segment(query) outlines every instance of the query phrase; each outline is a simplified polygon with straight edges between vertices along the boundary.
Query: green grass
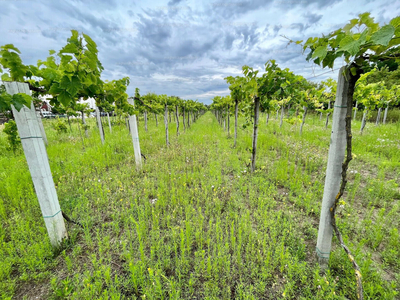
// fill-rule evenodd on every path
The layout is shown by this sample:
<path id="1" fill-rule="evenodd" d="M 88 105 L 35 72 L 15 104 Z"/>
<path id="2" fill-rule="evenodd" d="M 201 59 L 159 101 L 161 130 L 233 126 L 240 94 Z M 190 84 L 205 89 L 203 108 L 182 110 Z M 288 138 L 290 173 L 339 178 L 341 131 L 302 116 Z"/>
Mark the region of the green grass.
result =
<path id="1" fill-rule="evenodd" d="M 73 133 L 58 134 L 51 125 L 52 121 L 44 120 L 49 142 L 47 152 L 61 207 L 70 217 L 81 222 L 85 229 L 67 223 L 69 238 L 59 249 L 51 249 L 24 155 L 7 151 L 5 135 L 0 132 L 0 178 L 2 185 L 0 192 L 0 294 L 2 299 L 65 299 L 351 299 L 355 299 L 355 277 L 351 264 L 335 238 L 328 272 L 321 276 L 315 256 L 315 249 L 330 133 L 317 116 L 310 115 L 300 137 L 298 125 L 284 124 L 282 130 L 273 118 L 267 126 L 261 121 L 256 173 L 250 174 L 246 166 L 250 161 L 251 129 L 239 129 L 237 147 L 232 149 L 233 139 L 219 126 L 212 113 L 206 113 L 187 132 L 176 137 L 175 122 L 170 125 L 170 147 L 166 148 L 163 123 L 156 127 L 152 115 L 145 133 L 143 118 L 139 125 L 142 152 L 148 157 L 141 171 L 136 171 L 132 143 L 124 123 L 113 126 L 113 134 L 105 125 L 106 143 L 102 145 L 93 119 L 89 119 L 90 137 L 81 139 L 77 123 L 73 122 Z M 338 224 L 362 271 L 366 299 L 396 299 L 400 285 L 399 189 L 400 171 L 400 123 L 376 127 L 369 123 L 362 136 L 358 133 L 361 122 L 353 124 L 355 158 L 350 164 L 349 184 L 344 198 L 345 204 L 338 212 Z"/>

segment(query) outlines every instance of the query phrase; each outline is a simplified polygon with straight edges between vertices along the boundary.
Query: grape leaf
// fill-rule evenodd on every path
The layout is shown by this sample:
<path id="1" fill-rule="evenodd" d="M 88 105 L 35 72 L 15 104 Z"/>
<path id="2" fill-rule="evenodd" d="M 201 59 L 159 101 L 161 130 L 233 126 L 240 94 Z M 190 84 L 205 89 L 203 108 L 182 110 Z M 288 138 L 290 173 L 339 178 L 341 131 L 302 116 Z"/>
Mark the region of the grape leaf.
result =
<path id="1" fill-rule="evenodd" d="M 320 60 L 322 60 L 326 57 L 327 53 L 327 47 L 325 46 L 320 46 L 318 47 L 314 50 L 314 51 L 312 55 L 312 59 L 316 58 L 320 58 Z"/>
<path id="2" fill-rule="evenodd" d="M 395 28 L 392 26 L 394 25 L 386 25 L 382 27 L 378 30 L 379 31 L 374 32 L 371 37 L 371 41 L 378 45 L 380 45 L 387 46 L 392 38 L 395 31 Z"/>
<path id="3" fill-rule="evenodd" d="M 357 54 L 359 50 L 359 43 L 356 39 L 355 41 L 352 36 L 346 36 L 346 37 L 342 39 L 339 45 L 340 47 L 337 51 L 337 52 L 341 51 L 345 51 L 347 52 L 352 56 L 353 56 Z"/>
<path id="4" fill-rule="evenodd" d="M 73 75 L 69 83 L 68 84 L 67 90 L 72 96 L 75 95 L 81 89 L 82 85 L 78 77 Z"/>
<path id="5" fill-rule="evenodd" d="M 16 52 L 20 54 L 20 52 L 18 48 L 17 48 L 12 44 L 7 44 L 3 46 L 1 46 L 1 49 L 8 50 L 10 49 L 15 51 Z"/>
<path id="6" fill-rule="evenodd" d="M 67 91 L 64 90 L 60 92 L 57 98 L 61 104 L 62 103 L 64 106 L 68 106 L 71 101 L 72 97 L 71 96 Z"/>
<path id="7" fill-rule="evenodd" d="M 4 73 L 3 75 L 2 73 L 1 80 L 4 81 L 12 81 L 12 80 L 8 73 Z"/>
<path id="8" fill-rule="evenodd" d="M 20 111 L 21 108 L 25 105 L 28 107 L 30 107 L 31 102 L 32 98 L 29 95 L 21 93 L 17 93 L 12 96 L 12 103 L 17 110 Z"/>
<path id="9" fill-rule="evenodd" d="M 53 69 L 49 68 L 46 68 L 42 70 L 42 77 L 48 79 L 46 80 L 52 81 L 58 77 L 57 71 Z"/>
<path id="10" fill-rule="evenodd" d="M 390 21 L 390 25 L 391 25 L 396 28 L 400 26 L 400 16 L 394 18 Z"/>
<path id="11" fill-rule="evenodd" d="M 60 50 L 60 53 L 70 53 L 77 54 L 78 52 L 78 48 L 75 44 L 71 43 L 68 44 Z"/>
<path id="12" fill-rule="evenodd" d="M 53 95 L 55 95 L 59 94 L 62 90 L 61 88 L 60 90 L 59 84 L 58 82 L 54 82 L 51 86 L 48 92 Z"/>

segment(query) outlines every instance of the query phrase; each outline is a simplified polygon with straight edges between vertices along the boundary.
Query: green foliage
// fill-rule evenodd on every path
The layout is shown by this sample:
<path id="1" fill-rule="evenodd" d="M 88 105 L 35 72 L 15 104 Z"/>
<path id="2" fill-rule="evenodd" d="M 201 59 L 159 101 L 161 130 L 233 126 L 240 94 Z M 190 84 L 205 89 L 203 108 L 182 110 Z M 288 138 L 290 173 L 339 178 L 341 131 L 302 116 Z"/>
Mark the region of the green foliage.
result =
<path id="1" fill-rule="evenodd" d="M 27 72 L 28 68 L 22 64 L 22 61 L 19 56 L 20 52 L 18 49 L 11 44 L 0 46 L 0 73 L 4 71 L 4 73 L 1 77 L 1 81 L 16 81 L 23 82 Z M 25 104 L 29 108 L 32 100 L 31 96 L 22 93 L 18 93 L 11 96 L 7 93 L 6 93 L 4 85 L 0 85 L 0 112 L 3 111 L 11 110 L 11 104 L 19 111 Z"/>
<path id="2" fill-rule="evenodd" d="M 21 141 L 19 137 L 17 126 L 14 120 L 11 120 L 4 124 L 5 126 L 3 131 L 7 136 L 8 144 L 9 142 L 8 148 L 14 152 L 15 152 L 19 149 L 21 145 Z"/>
<path id="3" fill-rule="evenodd" d="M 308 38 L 306 42 L 302 44 L 303 51 L 310 50 L 307 56 L 307 60 L 311 60 L 324 68 L 326 67 L 333 68 L 334 62 L 337 58 L 342 57 L 348 65 L 352 65 L 352 72 L 354 76 L 357 69 L 367 71 L 371 69 L 370 65 L 376 65 L 385 61 L 390 61 L 397 62 L 400 58 L 398 45 L 400 44 L 400 32 L 398 18 L 394 18 L 390 23 L 381 27 L 374 20 L 369 13 L 358 14 L 358 18 L 353 19 L 345 26 L 319 38 L 315 37 Z M 300 44 L 304 41 L 297 41 L 296 44 Z"/>
<path id="4" fill-rule="evenodd" d="M 1 76 L 1 81 L 16 81 L 23 82 L 25 77 L 28 70 L 27 66 L 23 65 L 21 58 L 19 56 L 20 52 L 13 44 L 8 44 L 0 47 L 0 73 L 4 71 L 8 71 Z"/>
<path id="5" fill-rule="evenodd" d="M 17 298 L 35 282 L 35 289 L 31 290 L 33 297 L 52 299 L 63 297 L 77 299 L 194 299 L 264 299 L 266 294 L 272 299 L 355 299 L 354 270 L 340 247 L 334 247 L 328 273 L 320 275 L 314 252 L 324 180 L 324 172 L 330 135 L 318 118 L 310 114 L 309 129 L 300 137 L 293 125 L 285 124 L 279 131 L 279 121 L 271 117 L 268 127 L 260 121 L 259 142 L 260 168 L 250 175 L 246 167 L 251 128 L 246 129 L 239 135 L 237 147 L 233 148 L 213 116 L 206 113 L 183 136 L 175 137 L 175 126 L 171 126 L 171 147 L 166 150 L 163 126 L 156 127 L 154 117 L 148 120 L 149 132 L 144 131 L 144 122 L 139 122 L 141 146 L 147 159 L 142 172 L 136 172 L 132 144 L 124 123 L 114 128 L 105 146 L 100 144 L 94 118 L 88 118 L 91 130 L 83 151 L 77 128 L 74 135 L 59 134 L 51 126 L 58 120 L 48 120 L 43 123 L 50 142 L 47 148 L 51 168 L 62 210 L 73 219 L 82 223 L 86 229 L 67 223 L 69 239 L 57 253 L 52 251 L 23 153 L 5 152 L 0 158 L 0 242 L 0 298 Z M 350 170 L 348 196 L 337 214 L 339 227 L 343 228 L 345 241 L 360 262 L 366 299 L 397 299 L 400 283 L 397 276 L 399 239 L 398 173 L 400 154 L 398 150 L 399 128 L 396 124 L 371 128 L 367 135 L 354 134 L 354 160 Z M 0 145 L 6 142 L 5 134 L 0 133 Z M 368 206 L 369 202 L 380 204 L 376 207 Z M 245 118 L 239 118 L 239 126 L 245 122 Z M 377 142 L 377 138 L 384 138 L 386 142 Z"/>
<path id="6" fill-rule="evenodd" d="M 71 30 L 72 36 L 68 38 L 67 43 L 58 53 L 52 50 L 49 52 L 50 56 L 44 61 L 39 60 L 36 66 L 29 66 L 30 72 L 33 76 L 43 78 L 38 81 L 32 80 L 31 84 L 36 87 L 42 87 L 45 93 L 50 93 L 53 97 L 50 102 L 53 106 L 61 104 L 68 107 L 74 104 L 76 99 L 80 97 L 93 97 L 103 93 L 102 89 L 103 83 L 100 78 L 103 68 L 97 56 L 98 54 L 97 46 L 91 38 L 85 34 L 80 35 L 76 30 Z M 56 57 L 60 58 L 60 62 L 56 63 Z"/>
<path id="7" fill-rule="evenodd" d="M 54 129 L 60 134 L 62 133 L 66 133 L 68 131 L 67 126 L 65 121 L 59 118 L 56 118 L 56 121 L 52 124 Z"/>

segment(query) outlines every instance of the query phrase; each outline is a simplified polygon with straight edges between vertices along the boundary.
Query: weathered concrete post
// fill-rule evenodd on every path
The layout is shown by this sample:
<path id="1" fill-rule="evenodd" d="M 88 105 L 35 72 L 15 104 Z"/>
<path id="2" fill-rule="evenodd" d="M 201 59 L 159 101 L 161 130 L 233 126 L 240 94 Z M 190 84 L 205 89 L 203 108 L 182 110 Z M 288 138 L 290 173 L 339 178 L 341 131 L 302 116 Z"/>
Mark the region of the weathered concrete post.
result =
<path id="1" fill-rule="evenodd" d="M 331 250 L 331 246 L 333 233 L 333 228 L 331 222 L 331 215 L 330 210 L 340 189 L 342 166 L 344 160 L 346 144 L 346 136 L 345 119 L 347 111 L 347 93 L 349 84 L 342 72 L 347 72 L 347 79 L 349 76 L 348 72 L 345 67 L 342 67 L 339 72 L 336 99 L 334 105 L 333 119 L 330 146 L 329 150 L 322 204 L 317 242 L 316 251 L 321 268 L 324 269 L 327 267 Z"/>
<path id="2" fill-rule="evenodd" d="M 109 114 L 107 111 L 107 116 L 108 122 L 110 133 L 112 133 L 112 128 L 110 120 Z"/>
<path id="3" fill-rule="evenodd" d="M 139 170 L 142 166 L 141 154 L 140 145 L 138 131 L 137 124 L 136 115 L 130 115 L 129 118 L 129 123 L 132 139 L 134 150 L 135 160 L 136 166 Z M 133 98 L 128 98 L 128 100 L 129 104 L 134 105 L 134 101 Z"/>
<path id="4" fill-rule="evenodd" d="M 39 125 L 43 140 L 46 146 L 48 145 L 48 142 L 46 134 L 44 128 L 41 115 L 40 112 L 35 110 Z"/>
<path id="5" fill-rule="evenodd" d="M 60 207 L 52 175 L 44 142 L 42 137 L 40 128 L 36 113 L 32 102 L 31 109 L 25 106 L 18 112 L 13 105 L 12 110 L 14 115 L 24 152 L 28 165 L 34 186 L 51 243 L 54 247 L 58 246 L 63 239 L 68 237 Z M 30 95 L 28 84 L 16 82 L 4 82 L 7 93 L 11 95 L 19 93 L 24 93 Z"/>
<path id="6" fill-rule="evenodd" d="M 97 120 L 99 131 L 102 143 L 103 145 L 104 143 L 104 134 L 102 125 L 101 121 L 99 108 L 96 106 L 95 110 L 96 114 L 96 118 Z"/>

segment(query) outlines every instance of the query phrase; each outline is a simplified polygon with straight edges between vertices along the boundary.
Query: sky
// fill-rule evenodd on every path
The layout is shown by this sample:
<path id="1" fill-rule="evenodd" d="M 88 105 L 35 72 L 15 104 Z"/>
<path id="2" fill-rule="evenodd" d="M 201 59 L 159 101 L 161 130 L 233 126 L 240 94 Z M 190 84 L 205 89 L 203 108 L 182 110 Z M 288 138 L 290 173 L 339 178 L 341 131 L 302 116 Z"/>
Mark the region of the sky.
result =
<path id="1" fill-rule="evenodd" d="M 300 46 L 289 43 L 285 37 L 295 40 L 305 40 L 309 37 L 320 37 L 342 27 L 351 19 L 364 12 L 370 12 L 377 22 L 383 25 L 400 14 L 400 1 L 372 1 L 309 0 L 201 1 L 178 0 L 160 1 L 129 1 L 107 0 L 99 1 L 81 0 L 0 0 L 0 45 L 13 44 L 20 50 L 23 63 L 36 65 L 37 61 L 46 59 L 50 49 L 58 51 L 65 45 L 71 29 L 87 34 L 97 43 L 100 60 L 104 68 L 101 79 L 110 80 L 130 77 L 128 93 L 131 97 L 138 86 L 142 95 L 151 92 L 195 100 L 208 104 L 212 103 L 212 97 L 228 95 L 230 91 L 224 77 L 241 75 L 243 64 L 261 70 L 269 59 L 274 59 L 281 68 L 286 68 L 313 81 L 321 81 L 330 77 L 337 80 L 337 71 L 344 62 L 336 61 L 333 71 L 319 67 L 311 62 L 307 62 Z"/>

